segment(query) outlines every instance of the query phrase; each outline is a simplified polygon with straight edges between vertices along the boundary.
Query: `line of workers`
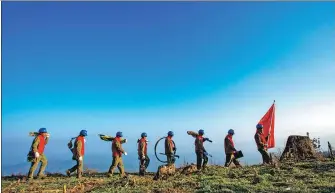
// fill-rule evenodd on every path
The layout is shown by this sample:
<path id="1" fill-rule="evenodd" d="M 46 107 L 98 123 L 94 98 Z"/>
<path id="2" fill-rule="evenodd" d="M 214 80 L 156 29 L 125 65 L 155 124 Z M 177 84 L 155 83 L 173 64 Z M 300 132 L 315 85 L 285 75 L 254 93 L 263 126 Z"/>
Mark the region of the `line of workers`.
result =
<path id="1" fill-rule="evenodd" d="M 28 154 L 28 161 L 32 163 L 28 173 L 28 180 L 33 179 L 33 175 L 39 164 L 41 162 L 37 178 L 42 178 L 46 177 L 44 171 L 47 165 L 47 159 L 44 153 L 44 150 L 49 140 L 50 134 L 48 134 L 46 128 L 41 128 L 36 134 Z M 81 130 L 78 136 L 72 139 L 68 145 L 73 155 L 72 159 L 76 161 L 76 165 L 66 171 L 66 175 L 70 176 L 73 172 L 77 171 L 77 178 L 81 178 L 83 173 L 83 164 L 85 152 L 85 138 L 87 135 L 87 130 Z M 105 141 L 112 141 L 112 150 L 113 160 L 108 172 L 111 177 L 116 167 L 119 169 L 121 177 L 125 177 L 126 176 L 122 159 L 122 155 L 127 155 L 127 152 L 123 149 L 122 144 L 127 142 L 127 140 L 122 138 L 123 136 L 122 132 L 117 132 L 115 137 L 101 135 L 100 138 Z M 205 133 L 202 129 L 197 132 L 186 132 L 195 138 L 195 149 L 197 164 L 197 169 L 200 170 L 205 168 L 208 162 L 208 154 L 204 146 L 205 141 L 213 142 L 204 136 Z M 237 167 L 241 167 L 241 166 L 236 156 L 237 151 L 233 142 L 234 130 L 230 129 L 224 140 L 224 146 L 226 157 L 225 166 L 228 167 L 232 162 Z M 263 164 L 270 164 L 271 160 L 267 150 L 267 144 L 269 136 L 264 136 L 263 131 L 263 125 L 257 124 L 257 131 L 254 137 L 258 151 L 262 154 Z M 149 166 L 150 160 L 147 153 L 147 133 L 142 133 L 140 139 L 138 139 L 138 158 L 140 161 L 139 175 L 144 175 L 148 166 Z M 165 140 L 165 154 L 167 158 L 167 165 L 174 164 L 176 148 L 173 140 L 174 132 L 169 131 Z M 75 140 L 73 146 L 72 143 L 73 139 Z"/>

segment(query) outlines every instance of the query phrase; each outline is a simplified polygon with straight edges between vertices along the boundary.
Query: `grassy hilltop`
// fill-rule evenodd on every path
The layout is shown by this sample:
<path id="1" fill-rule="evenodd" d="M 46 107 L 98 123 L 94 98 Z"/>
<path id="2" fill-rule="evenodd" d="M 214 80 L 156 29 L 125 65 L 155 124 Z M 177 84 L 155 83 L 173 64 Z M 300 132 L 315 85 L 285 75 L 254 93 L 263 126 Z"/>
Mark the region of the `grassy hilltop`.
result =
<path id="1" fill-rule="evenodd" d="M 67 192 L 148 192 L 164 192 L 168 193 L 173 192 L 335 192 L 335 162 L 327 162 L 312 162 L 290 163 L 284 163 L 274 166 L 247 166 L 243 168 L 225 168 L 221 166 L 209 166 L 207 171 L 186 175 L 179 173 L 179 172 L 165 180 L 153 181 L 153 173 L 148 174 L 144 177 L 140 177 L 135 174 L 130 174 L 127 179 L 121 179 L 116 175 L 110 178 L 105 177 L 106 175 L 102 173 L 88 174 L 83 179 L 78 180 L 74 177 L 69 178 L 59 174 L 52 174 L 44 180 L 35 180 L 29 183 L 25 182 L 25 177 L 13 176 L 2 177 L 2 192 L 62 192 L 65 184 Z"/>

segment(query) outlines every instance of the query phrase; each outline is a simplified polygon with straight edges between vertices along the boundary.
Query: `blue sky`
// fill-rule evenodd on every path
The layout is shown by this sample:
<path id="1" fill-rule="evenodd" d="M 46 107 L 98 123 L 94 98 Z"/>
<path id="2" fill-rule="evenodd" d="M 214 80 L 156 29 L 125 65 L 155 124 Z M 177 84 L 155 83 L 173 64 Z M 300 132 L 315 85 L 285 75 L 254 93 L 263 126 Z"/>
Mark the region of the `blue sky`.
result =
<path id="1" fill-rule="evenodd" d="M 27 151 L 32 139 L 26 134 L 41 127 L 46 127 L 57 144 L 49 148 L 50 153 L 61 143 L 65 149 L 66 140 L 76 135 L 83 128 L 88 129 L 88 150 L 95 152 L 102 142 L 95 135 L 101 133 L 113 134 L 121 129 L 126 137 L 134 141 L 145 130 L 153 142 L 169 130 L 176 131 L 176 142 L 186 148 L 193 147 L 192 138 L 186 136 L 186 131 L 204 128 L 208 136 L 215 139 L 216 144 L 207 145 L 214 151 L 220 151 L 226 131 L 231 128 L 236 130 L 235 143 L 241 147 L 249 148 L 254 146 L 253 135 L 255 125 L 271 105 L 274 98 L 277 102 L 276 137 L 279 146 L 283 146 L 287 136 L 291 134 L 305 134 L 307 130 L 316 136 L 322 136 L 335 142 L 334 124 L 335 70 L 335 2 L 123 2 L 2 2 L 2 130 L 3 150 L 7 150 L 13 138 L 22 140 L 22 148 Z M 135 151 L 135 142 L 130 142 L 128 151 Z M 107 148 L 101 152 L 109 152 Z"/>

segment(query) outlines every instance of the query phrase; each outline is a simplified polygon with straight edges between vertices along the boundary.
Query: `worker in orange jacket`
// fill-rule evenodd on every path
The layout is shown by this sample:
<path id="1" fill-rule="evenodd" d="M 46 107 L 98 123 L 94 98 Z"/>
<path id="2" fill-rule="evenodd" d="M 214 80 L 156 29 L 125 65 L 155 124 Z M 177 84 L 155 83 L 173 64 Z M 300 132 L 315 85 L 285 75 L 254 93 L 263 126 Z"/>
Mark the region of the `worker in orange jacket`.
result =
<path id="1" fill-rule="evenodd" d="M 32 180 L 33 178 L 33 174 L 41 161 L 41 165 L 39 171 L 37 175 L 38 178 L 43 178 L 47 175 L 43 174 L 45 169 L 47 165 L 47 159 L 44 153 L 45 146 L 48 142 L 50 136 L 47 132 L 46 128 L 40 128 L 38 134 L 36 131 L 36 136 L 31 146 L 30 151 L 28 154 L 28 161 L 31 162 L 31 166 L 29 171 L 28 174 L 28 180 Z"/>
<path id="2" fill-rule="evenodd" d="M 112 149 L 113 159 L 112 164 L 109 169 L 109 176 L 112 177 L 114 172 L 115 168 L 118 167 L 120 174 L 121 177 L 126 177 L 125 170 L 124 172 L 124 167 L 122 158 L 122 154 L 127 155 L 127 153 L 122 147 L 123 140 L 121 139 L 123 136 L 122 132 L 117 132 L 115 137 L 112 142 Z M 126 142 L 125 140 L 124 142 Z"/>
<path id="3" fill-rule="evenodd" d="M 176 151 L 176 147 L 175 147 L 173 139 L 172 139 L 174 135 L 173 131 L 169 131 L 168 134 L 168 135 L 165 140 L 165 154 L 167 157 L 167 164 L 170 165 L 174 164 L 175 163 L 175 159 L 174 155 Z"/>
<path id="4" fill-rule="evenodd" d="M 71 173 L 77 171 L 77 178 L 81 178 L 83 173 L 83 160 L 85 152 L 85 138 L 87 135 L 87 131 L 85 130 L 81 130 L 79 135 L 76 139 L 74 145 L 73 151 L 73 155 L 72 159 L 77 161 L 76 165 L 66 171 L 66 173 L 70 178 Z"/>
<path id="5" fill-rule="evenodd" d="M 148 166 L 149 166 L 150 160 L 147 153 L 147 133 L 142 133 L 141 135 L 141 139 L 138 140 L 138 157 L 140 161 L 140 166 L 139 173 L 140 175 L 144 175 Z"/>
<path id="6" fill-rule="evenodd" d="M 232 129 L 231 128 L 228 132 L 227 136 L 225 137 L 224 144 L 225 151 L 226 157 L 225 167 L 229 167 L 232 161 L 234 163 L 236 167 L 241 167 L 241 166 L 238 160 L 236 159 L 235 154 L 237 150 L 235 149 L 233 140 L 234 130 Z"/>
<path id="7" fill-rule="evenodd" d="M 271 163 L 271 159 L 267 151 L 267 144 L 270 134 L 270 133 L 265 137 L 264 138 L 263 130 L 263 126 L 262 124 L 258 124 L 256 125 L 257 131 L 254 137 L 255 139 L 256 144 L 259 152 L 261 153 L 263 161 L 263 164 L 269 164 Z"/>
<path id="8" fill-rule="evenodd" d="M 195 145 L 195 149 L 197 160 L 197 168 L 198 170 L 205 169 L 207 165 L 208 161 L 208 155 L 209 155 L 204 147 L 204 142 L 207 141 L 213 142 L 207 138 L 204 138 L 203 136 L 205 133 L 203 129 L 201 129 L 198 131 L 198 135 L 194 138 L 196 138 L 194 143 Z"/>

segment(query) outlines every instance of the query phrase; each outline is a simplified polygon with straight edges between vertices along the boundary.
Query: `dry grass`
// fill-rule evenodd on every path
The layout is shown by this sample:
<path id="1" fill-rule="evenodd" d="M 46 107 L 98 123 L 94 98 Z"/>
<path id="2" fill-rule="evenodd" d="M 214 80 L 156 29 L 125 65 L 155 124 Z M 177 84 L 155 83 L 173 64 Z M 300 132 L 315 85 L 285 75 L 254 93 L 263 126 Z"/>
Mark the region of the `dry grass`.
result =
<path id="1" fill-rule="evenodd" d="M 107 177 L 106 173 L 97 173 L 96 171 L 87 169 L 83 178 L 79 180 L 73 177 L 69 178 L 61 174 L 49 174 L 50 176 L 43 180 L 37 180 L 27 183 L 24 176 L 14 176 L 2 177 L 2 192 L 6 193 L 13 192 L 63 192 L 65 184 L 67 192 L 134 192 L 168 193 L 191 192 L 288 192 L 335 192 L 335 162 L 326 161 L 326 162 L 281 163 L 274 166 L 249 166 L 242 168 L 225 168 L 221 166 L 209 166 L 207 171 L 201 172 L 197 172 L 187 175 L 182 174 L 183 169 L 179 169 L 177 173 L 166 180 L 153 181 L 153 172 L 143 177 L 131 173 L 127 179 L 121 178 L 116 174 L 112 177 Z"/>

